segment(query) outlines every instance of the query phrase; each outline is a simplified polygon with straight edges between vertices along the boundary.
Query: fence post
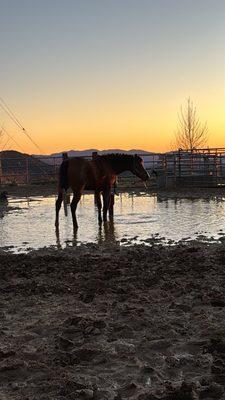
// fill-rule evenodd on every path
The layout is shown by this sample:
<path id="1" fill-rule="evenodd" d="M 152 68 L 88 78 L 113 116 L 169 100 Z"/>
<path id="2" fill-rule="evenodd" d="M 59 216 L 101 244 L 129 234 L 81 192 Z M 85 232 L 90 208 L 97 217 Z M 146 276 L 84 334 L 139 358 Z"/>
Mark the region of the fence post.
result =
<path id="1" fill-rule="evenodd" d="M 26 161 L 26 183 L 29 184 L 29 160 L 27 156 Z"/>
<path id="2" fill-rule="evenodd" d="M 67 152 L 63 152 L 62 155 L 63 161 L 67 159 L 68 159 L 68 153 Z"/>
<path id="3" fill-rule="evenodd" d="M 1 152 L 0 154 L 0 186 L 2 182 L 2 163 Z"/>
<path id="4" fill-rule="evenodd" d="M 176 178 L 176 156 L 174 153 L 174 178 Z"/>
<path id="5" fill-rule="evenodd" d="M 97 151 L 93 151 L 95 152 L 92 152 L 92 159 L 96 158 L 98 156 L 98 152 Z"/>
<path id="6" fill-rule="evenodd" d="M 164 167 L 165 181 L 165 185 L 167 189 L 168 180 L 167 167 L 167 158 L 165 154 L 164 159 Z"/>
<path id="7" fill-rule="evenodd" d="M 194 157 L 193 153 L 193 149 L 191 149 L 191 165 L 190 163 L 191 170 L 191 174 L 190 174 L 192 177 L 193 173 L 193 165 L 194 161 L 193 157 Z"/>
<path id="8" fill-rule="evenodd" d="M 181 149 L 179 149 L 178 152 L 178 165 L 179 173 L 179 177 L 181 177 Z"/>
<path id="9" fill-rule="evenodd" d="M 218 170 L 217 172 L 218 164 L 218 160 L 217 153 L 216 151 L 214 158 L 214 165 L 215 175 L 217 179 L 217 174 Z"/>
<path id="10" fill-rule="evenodd" d="M 56 159 L 55 156 L 53 160 L 55 161 L 53 161 L 54 175 L 54 179 L 55 179 L 57 175 L 56 172 Z"/>

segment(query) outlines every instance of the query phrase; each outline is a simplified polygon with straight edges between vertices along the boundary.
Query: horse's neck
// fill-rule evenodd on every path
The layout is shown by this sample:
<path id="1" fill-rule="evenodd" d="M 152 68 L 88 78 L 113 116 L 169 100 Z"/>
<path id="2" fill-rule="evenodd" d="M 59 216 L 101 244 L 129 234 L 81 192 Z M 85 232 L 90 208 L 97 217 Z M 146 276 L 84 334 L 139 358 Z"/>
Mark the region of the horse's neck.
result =
<path id="1" fill-rule="evenodd" d="M 119 166 L 116 172 L 116 174 L 118 174 L 122 173 L 126 171 L 130 171 L 130 166 L 126 165 L 128 166 L 125 165 L 123 166 Z"/>
<path id="2" fill-rule="evenodd" d="M 112 169 L 115 173 L 117 175 L 126 171 L 130 171 L 131 169 L 131 165 L 130 160 L 113 160 L 113 162 L 110 162 L 110 165 Z"/>

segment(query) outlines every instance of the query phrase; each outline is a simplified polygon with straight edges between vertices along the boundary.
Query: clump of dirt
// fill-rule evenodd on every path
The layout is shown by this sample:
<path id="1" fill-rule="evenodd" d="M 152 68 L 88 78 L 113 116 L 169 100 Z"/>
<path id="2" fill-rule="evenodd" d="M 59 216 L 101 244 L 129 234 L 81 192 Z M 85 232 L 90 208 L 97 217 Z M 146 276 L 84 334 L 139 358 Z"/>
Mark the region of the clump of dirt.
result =
<path id="1" fill-rule="evenodd" d="M 0 392 L 3 399 L 55 400 L 68 399 L 194 400 L 225 399 L 225 268 L 225 250 L 223 244 L 206 244 L 192 242 L 171 246 L 156 245 L 152 246 L 136 245 L 130 247 L 86 245 L 64 250 L 44 249 L 24 254 L 11 254 L 1 251 L 0 272 L 1 283 L 0 300 Z"/>

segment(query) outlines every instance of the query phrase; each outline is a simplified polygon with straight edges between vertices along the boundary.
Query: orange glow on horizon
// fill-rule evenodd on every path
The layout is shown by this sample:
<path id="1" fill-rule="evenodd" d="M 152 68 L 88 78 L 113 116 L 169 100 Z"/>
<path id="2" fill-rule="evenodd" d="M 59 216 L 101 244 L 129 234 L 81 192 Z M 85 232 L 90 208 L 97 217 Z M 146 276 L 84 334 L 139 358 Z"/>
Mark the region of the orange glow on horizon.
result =
<path id="1" fill-rule="evenodd" d="M 76 104 L 68 110 L 57 104 L 47 107 L 46 103 L 40 102 L 33 107 L 27 104 L 21 106 L 17 113 L 23 125 L 36 143 L 43 149 L 43 154 L 48 154 L 71 150 L 84 150 L 93 148 L 98 150 L 113 149 L 129 150 L 134 149 L 155 152 L 163 152 L 170 151 L 177 125 L 178 120 L 179 104 L 185 104 L 175 97 L 172 103 L 169 100 L 150 102 L 145 97 L 137 103 L 131 101 L 125 105 L 113 103 L 95 106 L 84 104 Z M 223 99 L 219 98 L 214 106 L 200 99 L 196 105 L 200 121 L 207 122 L 209 134 L 208 147 L 225 147 L 225 118 L 223 110 Z M 39 154 L 40 152 L 27 138 L 22 131 L 13 122 L 6 120 L 4 126 L 22 148 L 17 147 L 14 142 L 10 141 L 8 148 L 20 151 L 31 154 Z M 0 114 L 1 121 L 4 115 Z M 4 140 L 0 144 L 2 148 Z"/>

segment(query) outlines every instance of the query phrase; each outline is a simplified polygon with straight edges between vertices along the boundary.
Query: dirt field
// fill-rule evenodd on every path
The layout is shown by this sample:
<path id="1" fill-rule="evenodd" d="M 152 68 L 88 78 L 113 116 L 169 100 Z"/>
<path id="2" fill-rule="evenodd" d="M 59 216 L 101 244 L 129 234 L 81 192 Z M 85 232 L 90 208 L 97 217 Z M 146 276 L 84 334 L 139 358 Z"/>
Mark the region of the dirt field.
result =
<path id="1" fill-rule="evenodd" d="M 206 245 L 194 243 L 169 247 L 158 246 L 108 247 L 89 245 L 59 251 L 48 249 L 20 255 L 0 253 L 0 274 L 1 278 L 0 307 L 0 399 L 41 399 L 123 399 L 154 400 L 225 399 L 225 249 L 223 244 Z"/>

